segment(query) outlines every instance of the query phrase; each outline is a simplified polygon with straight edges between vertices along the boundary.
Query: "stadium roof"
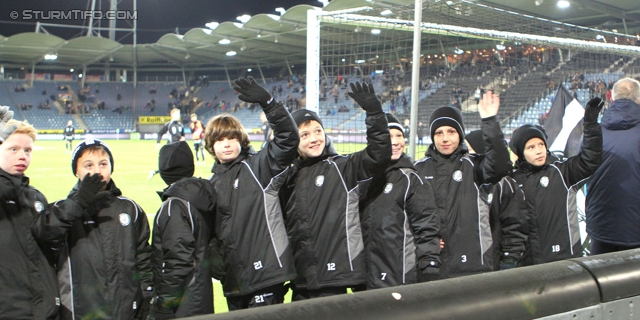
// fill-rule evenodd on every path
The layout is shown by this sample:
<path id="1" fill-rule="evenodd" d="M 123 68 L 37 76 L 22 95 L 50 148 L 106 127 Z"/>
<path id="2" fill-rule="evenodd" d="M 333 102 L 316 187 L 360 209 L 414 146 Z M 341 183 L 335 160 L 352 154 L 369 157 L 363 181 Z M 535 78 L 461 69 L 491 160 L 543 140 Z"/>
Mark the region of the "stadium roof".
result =
<path id="1" fill-rule="evenodd" d="M 135 66 L 138 70 L 222 70 L 229 68 L 304 64 L 306 57 L 306 23 L 308 10 L 334 11 L 367 6 L 379 12 L 385 9 L 411 8 L 415 0 L 334 0 L 323 8 L 306 5 L 293 6 L 280 16 L 268 14 L 257 14 L 244 24 L 236 22 L 223 22 L 213 29 L 205 28 L 195 28 L 182 35 L 176 34 L 166 34 L 155 43 L 126 45 L 101 37 L 89 37 L 85 36 L 67 40 L 45 32 L 37 33 L 23 33 L 7 37 L 0 35 L 0 63 L 8 67 L 31 67 L 34 63 L 37 68 L 47 69 L 78 68 L 85 66 L 96 69 L 104 68 L 108 65 L 112 68 L 131 68 Z M 554 0 L 503 0 L 451 1 L 429 0 L 424 2 L 435 7 L 434 3 L 442 2 L 437 6 L 474 5 L 484 5 L 518 13 L 577 25 L 600 27 L 606 26 L 608 30 L 614 29 L 618 32 L 636 34 L 640 28 L 640 1 L 610 0 L 605 4 L 594 0 L 571 0 L 572 10 L 558 10 Z M 510 30 L 514 25 L 507 25 L 497 15 L 505 15 L 504 11 L 495 11 L 494 16 L 460 18 L 461 25 L 475 26 L 485 23 L 480 27 L 498 30 Z M 58 55 L 55 61 L 45 61 L 45 55 Z M 528 31 L 544 33 L 548 31 L 532 29 Z M 226 56 L 229 51 L 235 51 L 235 56 Z M 226 44 L 219 41 L 228 40 Z"/>

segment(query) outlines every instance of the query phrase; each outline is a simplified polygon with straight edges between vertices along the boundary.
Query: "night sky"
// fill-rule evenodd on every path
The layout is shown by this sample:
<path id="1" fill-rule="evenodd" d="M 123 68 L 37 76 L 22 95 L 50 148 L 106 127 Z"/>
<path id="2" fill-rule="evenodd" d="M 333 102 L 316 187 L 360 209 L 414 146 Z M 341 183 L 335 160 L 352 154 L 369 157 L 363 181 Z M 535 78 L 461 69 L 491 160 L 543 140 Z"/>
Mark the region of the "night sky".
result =
<path id="1" fill-rule="evenodd" d="M 230 21 L 237 22 L 236 17 L 245 14 L 253 15 L 264 13 L 280 15 L 274 8 L 281 7 L 287 9 L 299 4 L 307 4 L 322 7 L 321 3 L 316 0 L 231 0 L 225 1 L 211 0 L 137 0 L 138 43 L 153 43 L 166 33 L 174 33 L 177 26 L 179 34 L 185 34 L 189 29 L 197 27 L 204 27 L 205 23 L 213 21 L 219 22 Z M 3 0 L 0 9 L 0 35 L 9 36 L 24 32 L 34 32 L 37 21 L 36 17 L 40 15 L 48 18 L 38 20 L 42 22 L 61 24 L 82 25 L 87 23 L 80 12 L 71 12 L 73 19 L 69 20 L 54 19 L 57 13 L 69 14 L 72 10 L 85 10 L 90 7 L 91 0 L 44 1 L 24 0 Z M 65 29 L 53 27 L 45 27 L 49 32 L 65 39 L 70 39 L 79 35 L 81 29 Z M 119 10 L 131 11 L 133 0 L 121 0 L 118 6 Z M 116 40 L 122 43 L 132 43 L 132 37 L 119 32 Z M 101 7 L 104 11 L 109 10 L 109 0 L 96 0 L 96 8 Z M 117 26 L 123 28 L 129 27 L 124 21 L 120 21 Z M 108 22 L 104 19 L 102 27 L 108 27 Z M 31 19 L 25 19 L 27 14 L 31 14 Z M 15 20 L 12 14 L 19 14 Z M 108 37 L 106 30 L 102 36 Z"/>

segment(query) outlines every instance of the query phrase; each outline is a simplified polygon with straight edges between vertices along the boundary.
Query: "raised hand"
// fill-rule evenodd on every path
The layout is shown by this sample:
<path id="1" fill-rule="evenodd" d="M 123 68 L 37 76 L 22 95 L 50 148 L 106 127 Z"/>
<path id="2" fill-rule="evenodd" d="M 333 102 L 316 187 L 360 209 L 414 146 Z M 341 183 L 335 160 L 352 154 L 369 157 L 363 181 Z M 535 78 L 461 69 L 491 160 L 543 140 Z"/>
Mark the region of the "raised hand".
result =
<path id="1" fill-rule="evenodd" d="M 259 103 L 263 109 L 267 107 L 273 100 L 270 94 L 261 86 L 257 83 L 253 77 L 245 78 L 240 78 L 234 81 L 235 85 L 233 88 L 236 91 L 240 93 L 238 97 L 240 100 L 251 103 Z"/>
<path id="2" fill-rule="evenodd" d="M 488 118 L 497 115 L 499 109 L 500 103 L 500 97 L 491 91 L 484 92 L 484 94 L 478 105 L 478 110 L 481 118 Z"/>
<path id="3" fill-rule="evenodd" d="M 584 121 L 589 123 L 593 123 L 597 122 L 598 116 L 600 112 L 604 105 L 604 101 L 599 97 L 594 97 L 588 101 L 586 105 L 584 117 Z"/>
<path id="4" fill-rule="evenodd" d="M 13 111 L 10 111 L 8 106 L 0 106 L 0 143 L 4 142 L 17 128 L 17 124 L 14 124 L 7 126 L 7 122 L 13 117 Z"/>
<path id="5" fill-rule="evenodd" d="M 378 114 L 383 112 L 381 103 L 375 94 L 374 89 L 372 84 L 365 84 L 361 85 L 358 81 L 354 84 L 350 82 L 350 86 L 352 91 L 347 94 L 353 99 L 370 115 Z"/>

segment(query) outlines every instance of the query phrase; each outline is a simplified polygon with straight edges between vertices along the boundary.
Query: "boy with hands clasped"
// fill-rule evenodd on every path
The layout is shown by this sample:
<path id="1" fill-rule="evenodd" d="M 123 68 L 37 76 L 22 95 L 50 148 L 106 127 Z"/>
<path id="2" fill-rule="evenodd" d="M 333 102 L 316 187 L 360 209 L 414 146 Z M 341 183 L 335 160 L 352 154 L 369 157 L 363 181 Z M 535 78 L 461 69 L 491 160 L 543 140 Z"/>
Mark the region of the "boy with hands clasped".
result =
<path id="1" fill-rule="evenodd" d="M 34 227 L 41 241 L 50 247 L 57 258 L 57 269 L 63 308 L 61 314 L 63 319 L 96 318 L 141 319 L 146 318 L 153 289 L 151 266 L 150 262 L 151 248 L 149 244 L 149 227 L 145 213 L 134 201 L 123 196 L 111 178 L 113 170 L 113 157 L 107 145 L 99 140 L 85 140 L 77 146 L 72 154 L 72 171 L 79 180 L 67 197 L 54 203 L 40 218 Z"/>

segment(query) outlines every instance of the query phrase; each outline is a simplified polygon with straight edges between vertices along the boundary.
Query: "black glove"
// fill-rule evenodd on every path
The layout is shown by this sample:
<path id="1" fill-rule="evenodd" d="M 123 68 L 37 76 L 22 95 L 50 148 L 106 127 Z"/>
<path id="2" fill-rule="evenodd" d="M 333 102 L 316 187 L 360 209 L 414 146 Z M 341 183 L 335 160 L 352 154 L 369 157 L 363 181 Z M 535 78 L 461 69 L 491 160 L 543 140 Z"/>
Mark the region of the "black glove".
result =
<path id="1" fill-rule="evenodd" d="M 91 175 L 88 173 L 80 183 L 78 190 L 75 196 L 75 200 L 83 209 L 87 209 L 90 205 L 99 201 L 109 195 L 109 192 L 105 191 L 100 192 L 100 189 L 106 185 L 106 182 L 102 181 L 102 175 L 98 174 Z"/>
<path id="2" fill-rule="evenodd" d="M 364 84 L 363 86 L 358 82 L 354 84 L 350 82 L 350 86 L 352 91 L 347 94 L 358 103 L 366 112 L 369 116 L 383 113 L 382 106 L 380 100 L 376 97 L 373 86 L 372 84 Z"/>
<path id="3" fill-rule="evenodd" d="M 604 101 L 599 97 L 594 97 L 587 102 L 585 110 L 584 119 L 585 123 L 593 123 L 597 122 L 598 116 L 600 112 L 604 105 Z"/>
<path id="4" fill-rule="evenodd" d="M 240 93 L 238 97 L 241 100 L 251 103 L 259 103 L 263 109 L 269 106 L 273 99 L 269 93 L 262 87 L 257 83 L 253 77 L 248 77 L 247 79 L 243 78 L 239 78 L 233 82 L 237 85 L 232 87 L 234 90 Z"/>
<path id="5" fill-rule="evenodd" d="M 438 267 L 433 267 L 429 266 L 431 267 L 427 267 L 423 270 L 421 272 L 419 276 L 419 282 L 428 282 L 438 280 L 440 279 L 440 271 Z"/>
<path id="6" fill-rule="evenodd" d="M 2 106 L 0 109 L 0 143 L 4 142 L 17 128 L 19 126 L 15 123 L 7 127 L 7 123 L 13 116 L 13 111 L 10 111 L 8 106 Z"/>

